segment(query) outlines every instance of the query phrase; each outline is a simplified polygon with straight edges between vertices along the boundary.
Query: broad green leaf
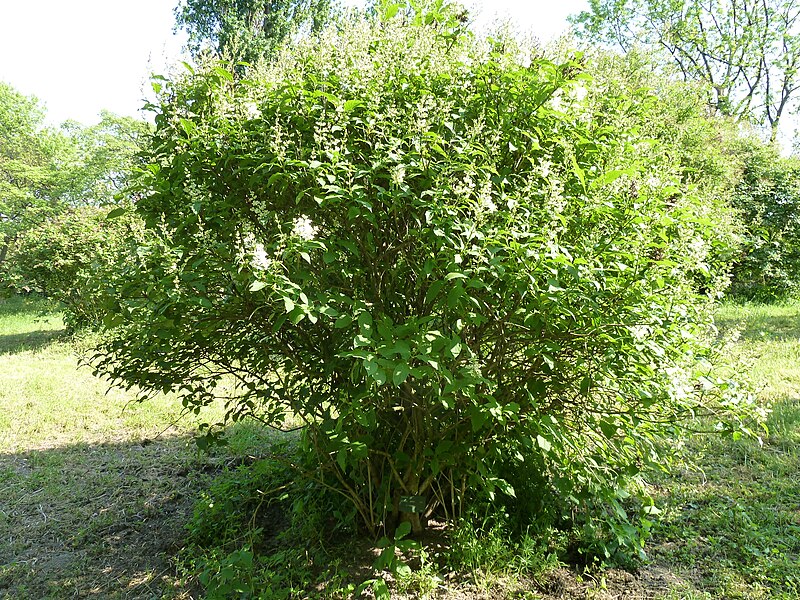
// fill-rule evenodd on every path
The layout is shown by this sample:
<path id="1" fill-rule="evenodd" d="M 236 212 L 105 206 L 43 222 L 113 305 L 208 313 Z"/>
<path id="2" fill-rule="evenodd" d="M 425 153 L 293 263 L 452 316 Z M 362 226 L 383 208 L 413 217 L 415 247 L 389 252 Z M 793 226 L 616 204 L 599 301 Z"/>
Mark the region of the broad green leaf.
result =
<path id="1" fill-rule="evenodd" d="M 346 314 L 342 314 L 336 321 L 334 325 L 335 328 L 340 329 L 349 327 L 353 322 L 352 316 Z"/>
<path id="2" fill-rule="evenodd" d="M 267 283 L 263 281 L 257 280 L 252 283 L 249 287 L 250 292 L 255 292 L 260 290 L 266 287 Z"/>
<path id="3" fill-rule="evenodd" d="M 540 435 L 537 435 L 536 438 L 537 445 L 545 452 L 549 452 L 552 448 L 552 444 L 547 439 Z"/>
<path id="4" fill-rule="evenodd" d="M 388 21 L 395 17 L 398 13 L 402 5 L 403 4 L 397 3 L 393 3 L 389 4 L 386 4 L 383 10 L 382 15 L 382 21 Z"/>
<path id="5" fill-rule="evenodd" d="M 411 370 L 407 364 L 402 363 L 397 365 L 394 371 L 393 375 L 392 380 L 395 386 L 399 386 L 405 381 L 409 374 Z"/>
<path id="6" fill-rule="evenodd" d="M 368 311 L 364 311 L 359 314 L 358 319 L 358 324 L 362 331 L 366 335 L 371 334 L 372 330 L 373 320 L 371 315 Z"/>
<path id="7" fill-rule="evenodd" d="M 461 272 L 449 272 L 445 278 L 447 281 L 451 281 L 455 279 L 469 279 L 469 277 L 463 273 Z"/>
<path id="8" fill-rule="evenodd" d="M 395 532 L 394 536 L 395 540 L 399 540 L 404 538 L 411 533 L 412 529 L 411 523 L 406 521 L 399 524 Z"/>
<path id="9" fill-rule="evenodd" d="M 616 437 L 617 433 L 617 426 L 614 424 L 604 419 L 599 422 L 599 426 L 605 437 L 609 439 Z"/>

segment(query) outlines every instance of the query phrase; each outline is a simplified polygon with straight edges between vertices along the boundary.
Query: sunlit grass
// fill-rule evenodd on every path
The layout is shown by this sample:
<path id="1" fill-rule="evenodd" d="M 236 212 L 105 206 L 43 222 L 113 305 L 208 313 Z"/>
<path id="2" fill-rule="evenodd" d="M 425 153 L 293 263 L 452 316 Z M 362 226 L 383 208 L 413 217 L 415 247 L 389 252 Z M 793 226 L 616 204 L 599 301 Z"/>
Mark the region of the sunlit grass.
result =
<path id="1" fill-rule="evenodd" d="M 107 382 L 93 376 L 90 368 L 79 365 L 79 351 L 87 346 L 84 341 L 68 336 L 56 306 L 43 300 L 17 298 L 0 303 L 0 598 L 58 598 L 71 597 L 133 598 L 190 597 L 175 576 L 169 561 L 183 539 L 183 529 L 204 481 L 223 466 L 227 458 L 224 454 L 200 455 L 191 439 L 200 422 L 218 420 L 224 407 L 214 406 L 198 414 L 185 415 L 177 397 L 160 395 L 143 403 L 134 402 L 134 393 L 110 388 Z M 244 453 L 259 451 L 259 446 L 266 446 L 265 433 L 254 427 L 239 427 L 229 448 Z"/>
<path id="2" fill-rule="evenodd" d="M 665 561 L 692 581 L 691 589 L 672 593 L 669 598 L 745 599 L 800 599 L 800 446 L 800 304 L 769 306 L 728 304 L 719 309 L 717 320 L 721 335 L 739 337 L 729 358 L 740 365 L 740 374 L 748 376 L 762 404 L 772 409 L 767 422 L 768 432 L 761 441 L 700 436 L 688 441 L 688 452 L 693 466 L 673 473 L 659 481 L 658 495 L 665 510 L 654 536 L 652 554 L 657 561 Z"/>
<path id="3" fill-rule="evenodd" d="M 722 333 L 738 332 L 740 341 L 734 348 L 739 358 L 747 368 L 748 375 L 756 385 L 760 398 L 767 403 L 800 397 L 800 302 L 775 306 L 726 304 L 717 312 L 717 325 Z"/>
<path id="4" fill-rule="evenodd" d="M 80 367 L 75 342 L 66 335 L 60 315 L 52 307 L 42 302 L 33 303 L 33 310 L 17 311 L 17 301 L 0 307 L 0 406 L 0 452 L 11 452 L 68 444 L 125 439 L 140 439 L 191 431 L 203 420 L 218 417 L 213 410 L 201 415 L 183 415 L 182 405 L 173 397 L 160 396 L 144 403 L 133 403 L 133 394 L 119 389 L 110 389 L 107 382 L 94 376 L 89 367 Z"/>

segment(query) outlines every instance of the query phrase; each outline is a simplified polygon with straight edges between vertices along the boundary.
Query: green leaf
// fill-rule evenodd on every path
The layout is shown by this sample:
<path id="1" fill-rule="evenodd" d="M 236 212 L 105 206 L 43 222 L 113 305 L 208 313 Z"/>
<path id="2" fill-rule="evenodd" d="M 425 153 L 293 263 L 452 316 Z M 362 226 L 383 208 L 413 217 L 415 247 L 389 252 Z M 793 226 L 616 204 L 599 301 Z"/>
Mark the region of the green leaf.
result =
<path id="1" fill-rule="evenodd" d="M 232 82 L 234 79 L 234 75 L 229 71 L 219 66 L 213 68 L 214 73 L 215 73 L 223 79 Z"/>
<path id="2" fill-rule="evenodd" d="M 511 497 L 516 497 L 515 491 L 512 485 L 507 482 L 506 480 L 499 478 L 492 482 L 505 494 Z"/>
<path id="3" fill-rule="evenodd" d="M 385 371 L 377 365 L 378 364 L 373 355 L 369 358 L 364 360 L 363 363 L 365 369 L 372 379 L 377 382 L 380 387 L 387 382 L 387 378 Z"/>
<path id="4" fill-rule="evenodd" d="M 412 573 L 411 567 L 404 563 L 398 562 L 395 567 L 394 571 L 395 575 L 399 577 L 401 580 L 409 577 Z"/>
<path id="5" fill-rule="evenodd" d="M 250 285 L 249 289 L 251 292 L 255 292 L 260 290 L 266 287 L 267 283 L 263 281 L 257 280 L 259 281 L 255 281 Z"/>
<path id="6" fill-rule="evenodd" d="M 451 272 L 447 274 L 445 278 L 447 281 L 451 281 L 455 279 L 468 279 L 469 277 L 463 273 L 461 272 Z"/>
<path id="7" fill-rule="evenodd" d="M 351 315 L 343 314 L 335 321 L 334 326 L 335 328 L 340 329 L 349 327 L 353 322 Z"/>
<path id="8" fill-rule="evenodd" d="M 184 118 L 180 118 L 180 123 L 182 128 L 189 137 L 194 133 L 198 126 L 192 121 Z"/>
<path id="9" fill-rule="evenodd" d="M 118 207 L 110 211 L 106 216 L 107 219 L 113 219 L 123 215 L 126 213 L 126 209 L 122 207 Z"/>
<path id="10" fill-rule="evenodd" d="M 395 386 L 399 386 L 405 381 L 411 371 L 410 366 L 404 363 L 399 363 L 396 367 L 393 374 L 392 380 Z"/>
<path id="11" fill-rule="evenodd" d="M 346 471 L 347 461 L 347 452 L 345 448 L 340 448 L 337 452 L 336 457 L 337 463 L 342 471 Z"/>
<path id="12" fill-rule="evenodd" d="M 614 424 L 606 420 L 602 420 L 598 423 L 600 428 L 606 438 L 610 439 L 614 438 L 617 434 L 617 426 Z"/>
<path id="13" fill-rule="evenodd" d="M 371 335 L 372 331 L 373 320 L 371 315 L 368 311 L 364 311 L 359 314 L 358 319 L 358 324 L 362 331 L 363 335 Z"/>
<path id="14" fill-rule="evenodd" d="M 545 452 L 549 452 L 552 448 L 552 444 L 547 439 L 540 435 L 537 435 L 536 438 L 537 445 Z"/>
<path id="15" fill-rule="evenodd" d="M 289 320 L 295 325 L 299 324 L 306 316 L 305 312 L 303 311 L 301 307 L 295 307 L 289 314 Z"/>
<path id="16" fill-rule="evenodd" d="M 372 588 L 373 592 L 375 596 L 375 600 L 390 600 L 391 596 L 390 591 L 386 583 L 382 578 L 378 578 L 373 581 Z"/>
<path id="17" fill-rule="evenodd" d="M 399 525 L 396 529 L 394 537 L 396 541 L 402 539 L 411 533 L 412 529 L 411 523 L 406 521 L 399 524 Z"/>
<path id="18" fill-rule="evenodd" d="M 399 3 L 395 3 L 393 4 L 388 4 L 384 9 L 382 15 L 382 21 L 388 21 L 395 17 L 398 13 L 402 5 Z"/>
<path id="19" fill-rule="evenodd" d="M 477 432 L 483 428 L 485 424 L 488 419 L 488 413 L 484 411 L 481 407 L 475 406 L 470 408 L 470 416 L 472 428 L 472 432 Z"/>
<path id="20" fill-rule="evenodd" d="M 362 101 L 353 99 L 347 100 L 344 104 L 344 112 L 350 112 L 356 108 L 363 105 Z"/>
<path id="21" fill-rule="evenodd" d="M 605 173 L 593 181 L 590 187 L 594 189 L 611 183 L 622 176 L 634 176 L 636 172 L 634 169 L 621 169 L 619 170 L 612 170 Z"/>
<path id="22" fill-rule="evenodd" d="M 408 359 L 411 355 L 411 349 L 409 345 L 406 341 L 402 340 L 398 340 L 394 345 L 391 351 L 394 354 L 398 354 L 404 359 Z"/>

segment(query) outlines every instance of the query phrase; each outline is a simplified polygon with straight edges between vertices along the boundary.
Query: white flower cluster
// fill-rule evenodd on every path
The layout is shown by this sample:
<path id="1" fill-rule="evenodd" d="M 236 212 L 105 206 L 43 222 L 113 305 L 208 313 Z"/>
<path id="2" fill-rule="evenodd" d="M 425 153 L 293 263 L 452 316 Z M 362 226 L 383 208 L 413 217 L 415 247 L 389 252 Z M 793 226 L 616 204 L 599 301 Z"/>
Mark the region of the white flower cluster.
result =
<path id="1" fill-rule="evenodd" d="M 262 270 L 268 270 L 273 261 L 267 254 L 263 245 L 264 244 L 256 243 L 252 255 L 252 264 L 254 268 Z"/>
<path id="2" fill-rule="evenodd" d="M 401 163 L 400 165 L 396 165 L 391 168 L 391 180 L 394 185 L 399 187 L 403 185 L 405 181 L 405 177 L 406 173 L 405 168 Z"/>
<path id="3" fill-rule="evenodd" d="M 547 206 L 553 214 L 562 214 L 567 205 L 567 199 L 563 196 L 564 188 L 563 182 L 560 179 L 552 178 L 549 180 L 550 186 L 550 192 L 547 198 Z"/>
<path id="4" fill-rule="evenodd" d="M 290 141 L 286 133 L 286 129 L 277 118 L 268 131 L 267 140 L 267 147 L 270 152 L 275 154 L 276 159 L 280 161 L 286 160 Z"/>
<path id="5" fill-rule="evenodd" d="M 244 112 L 246 116 L 250 119 L 257 119 L 261 117 L 261 111 L 258 106 L 255 102 L 246 102 L 243 106 Z"/>
<path id="6" fill-rule="evenodd" d="M 465 172 L 463 178 L 454 185 L 453 190 L 454 195 L 459 198 L 467 198 L 471 197 L 475 190 L 475 184 L 471 172 Z"/>
<path id="7" fill-rule="evenodd" d="M 689 372 L 685 369 L 677 366 L 673 366 L 666 369 L 666 373 L 669 378 L 668 392 L 671 398 L 675 400 L 682 401 L 690 397 L 694 394 L 694 383 Z"/>
<path id="8" fill-rule="evenodd" d="M 293 224 L 293 235 L 307 241 L 314 239 L 318 232 L 318 227 L 314 226 L 309 217 L 303 215 L 303 216 L 295 218 Z"/>
<path id="9" fill-rule="evenodd" d="M 569 90 L 569 94 L 571 98 L 578 102 L 582 102 L 588 94 L 587 88 L 583 85 L 576 85 Z"/>
<path id="10" fill-rule="evenodd" d="M 254 235 L 251 233 L 244 236 L 242 243 L 242 247 L 240 248 L 239 255 L 241 262 L 253 269 L 261 271 L 267 271 L 274 263 L 273 259 L 269 256 L 263 244 L 257 242 Z"/>
<path id="11" fill-rule="evenodd" d="M 699 264 L 704 263 L 709 254 L 709 243 L 700 236 L 695 236 L 688 245 L 688 255 L 694 264 Z"/>
<path id="12" fill-rule="evenodd" d="M 491 180 L 487 180 L 481 189 L 478 195 L 478 204 L 480 211 L 484 211 L 490 213 L 494 213 L 497 211 L 497 207 L 492 198 L 492 185 Z"/>
<path id="13" fill-rule="evenodd" d="M 637 325 L 631 326 L 628 328 L 631 333 L 637 341 L 643 341 L 652 333 L 652 329 L 649 325 L 639 324 Z"/>

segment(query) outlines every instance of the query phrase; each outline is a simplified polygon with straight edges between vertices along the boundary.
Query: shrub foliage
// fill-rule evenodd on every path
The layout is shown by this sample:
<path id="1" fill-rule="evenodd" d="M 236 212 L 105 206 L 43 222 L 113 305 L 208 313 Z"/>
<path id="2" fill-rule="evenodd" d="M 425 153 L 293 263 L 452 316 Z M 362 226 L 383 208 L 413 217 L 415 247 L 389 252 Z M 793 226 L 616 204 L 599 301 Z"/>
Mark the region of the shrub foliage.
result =
<path id="1" fill-rule="evenodd" d="M 142 234 L 141 224 L 131 215 L 115 220 L 107 220 L 108 209 L 88 206 L 73 208 L 40 223 L 26 231 L 17 242 L 13 257 L 13 265 L 4 282 L 10 287 L 35 291 L 62 303 L 66 325 L 73 330 L 87 326 L 99 328 L 105 315 L 104 295 L 119 269 L 117 263 Z"/>
<path id="2" fill-rule="evenodd" d="M 733 270 L 731 293 L 741 298 L 767 302 L 797 297 L 800 286 L 800 163 L 796 157 L 786 158 L 779 156 L 777 148 L 754 145 L 743 149 L 744 170 L 733 196 L 733 205 L 739 209 L 747 226 L 744 246 Z"/>
<path id="3" fill-rule="evenodd" d="M 696 202 L 657 152 L 644 152 L 635 128 L 615 126 L 645 108 L 647 94 L 637 93 L 606 104 L 600 116 L 582 96 L 593 89 L 577 59 L 556 64 L 505 39 L 472 39 L 440 15 L 419 26 L 388 17 L 330 28 L 316 38 L 298 41 L 277 60 L 247 80 L 237 80 L 222 65 L 211 65 L 161 83 L 156 127 L 138 209 L 153 236 L 127 262 L 107 324 L 114 327 L 94 361 L 99 371 L 128 386 L 179 392 L 190 410 L 226 394 L 219 382 L 232 376 L 238 387 L 228 398 L 229 420 L 253 416 L 276 428 L 300 420 L 311 466 L 306 474 L 350 500 L 367 531 L 409 520 L 417 531 L 431 515 L 457 520 L 471 500 L 508 498 L 516 493 L 503 474 L 526 472 L 536 500 L 514 504 L 522 512 L 556 505 L 585 523 L 588 534 L 609 541 L 605 549 L 641 547 L 641 529 L 634 526 L 631 497 L 644 497 L 640 474 L 669 453 L 665 437 L 697 410 L 727 409 L 734 401 L 692 366 L 703 353 L 704 298 L 696 295 L 694 279 L 715 231 L 696 211 Z M 409 509 L 407 497 L 422 497 L 421 513 Z"/>

